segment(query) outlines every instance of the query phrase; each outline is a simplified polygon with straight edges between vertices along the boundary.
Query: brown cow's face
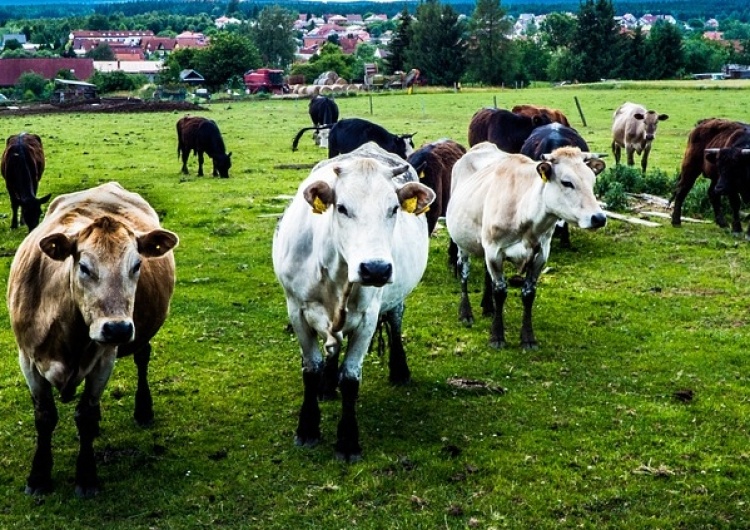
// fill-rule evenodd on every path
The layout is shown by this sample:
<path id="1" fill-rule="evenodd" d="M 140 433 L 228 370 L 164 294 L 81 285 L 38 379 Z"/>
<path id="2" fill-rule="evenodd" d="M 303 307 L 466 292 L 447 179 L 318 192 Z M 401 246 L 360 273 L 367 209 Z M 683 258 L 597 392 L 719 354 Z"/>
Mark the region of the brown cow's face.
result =
<path id="1" fill-rule="evenodd" d="M 45 237 L 40 243 L 42 249 L 50 258 L 63 261 L 72 256 L 71 285 L 73 297 L 89 330 L 90 339 L 99 343 L 121 344 L 133 341 L 136 332 L 133 321 L 133 311 L 136 289 L 144 260 L 161 256 L 176 246 L 178 240 L 175 234 L 164 230 L 157 230 L 138 236 L 122 224 L 109 217 L 103 217 L 98 219 L 75 236 L 70 237 L 60 233 Z"/>

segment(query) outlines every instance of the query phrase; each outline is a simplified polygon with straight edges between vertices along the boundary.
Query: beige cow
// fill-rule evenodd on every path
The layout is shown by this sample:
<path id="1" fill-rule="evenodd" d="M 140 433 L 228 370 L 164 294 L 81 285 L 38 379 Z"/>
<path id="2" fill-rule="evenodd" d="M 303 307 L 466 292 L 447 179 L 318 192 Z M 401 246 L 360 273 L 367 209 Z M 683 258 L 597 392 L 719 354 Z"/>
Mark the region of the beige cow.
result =
<path id="1" fill-rule="evenodd" d="M 58 418 L 52 388 L 58 389 L 62 403 L 72 401 L 80 383 L 84 383 L 75 416 L 80 442 L 75 481 L 77 495 L 86 497 L 96 494 L 99 487 L 92 441 L 99 433 L 100 398 L 114 367 L 116 357 L 133 353 L 138 372 L 135 418 L 139 424 L 149 424 L 154 417 L 147 377 L 151 340 L 165 320 L 175 281 L 172 249 L 179 243 L 174 233 L 161 229 L 157 214 L 144 199 L 112 182 L 92 189 L 60 196 L 52 202 L 44 220 L 21 244 L 11 265 L 7 297 L 9 312 L 19 351 L 19 362 L 32 396 L 37 434 L 37 446 L 26 488 L 28 494 L 43 494 L 51 489 L 52 452 L 51 440 Z"/>
<path id="2" fill-rule="evenodd" d="M 626 149 L 627 163 L 630 167 L 634 165 L 634 153 L 640 154 L 642 173 L 646 172 L 649 154 L 651 149 L 652 143 L 655 138 L 658 122 L 669 119 L 667 114 L 660 114 L 653 110 L 648 110 L 640 104 L 625 102 L 615 112 L 613 116 L 612 136 L 613 134 L 612 149 L 616 164 L 620 163 L 622 149 Z"/>

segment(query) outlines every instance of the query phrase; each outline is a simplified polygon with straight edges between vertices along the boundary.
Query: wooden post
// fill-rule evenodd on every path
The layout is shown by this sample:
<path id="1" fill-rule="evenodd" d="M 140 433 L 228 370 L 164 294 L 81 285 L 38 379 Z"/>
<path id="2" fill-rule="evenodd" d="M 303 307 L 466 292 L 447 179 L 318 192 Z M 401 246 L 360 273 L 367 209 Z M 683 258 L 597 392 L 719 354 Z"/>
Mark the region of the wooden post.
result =
<path id="1" fill-rule="evenodd" d="M 493 95 L 493 100 L 494 108 L 497 109 L 497 99 L 496 94 L 494 97 Z"/>
<path id="2" fill-rule="evenodd" d="M 373 99 L 371 93 L 369 96 L 369 103 L 370 111 L 370 115 L 373 115 Z"/>
<path id="3" fill-rule="evenodd" d="M 574 99 L 580 116 L 584 127 L 587 127 L 587 125 L 581 106 L 577 97 L 578 96 L 574 96 Z"/>

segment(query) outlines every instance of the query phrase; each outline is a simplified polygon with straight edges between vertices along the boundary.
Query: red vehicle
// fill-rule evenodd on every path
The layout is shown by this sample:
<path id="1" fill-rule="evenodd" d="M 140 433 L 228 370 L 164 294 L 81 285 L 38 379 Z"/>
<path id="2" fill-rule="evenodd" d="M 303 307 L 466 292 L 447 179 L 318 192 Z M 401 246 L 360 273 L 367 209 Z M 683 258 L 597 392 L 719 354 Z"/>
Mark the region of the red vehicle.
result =
<path id="1" fill-rule="evenodd" d="M 288 85 L 284 84 L 283 70 L 279 70 L 266 68 L 261 68 L 256 70 L 251 70 L 245 73 L 243 77 L 246 88 L 251 94 L 262 93 L 269 93 L 280 94 L 288 92 Z"/>

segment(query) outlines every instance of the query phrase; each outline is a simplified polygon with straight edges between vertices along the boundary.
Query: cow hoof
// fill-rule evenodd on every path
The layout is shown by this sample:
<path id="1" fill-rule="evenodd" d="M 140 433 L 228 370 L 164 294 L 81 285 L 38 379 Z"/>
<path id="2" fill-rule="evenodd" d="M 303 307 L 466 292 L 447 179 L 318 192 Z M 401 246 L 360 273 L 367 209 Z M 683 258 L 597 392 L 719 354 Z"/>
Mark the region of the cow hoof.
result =
<path id="1" fill-rule="evenodd" d="M 338 451 L 335 451 L 335 456 L 337 460 L 349 463 L 354 463 L 358 462 L 362 460 L 362 456 L 361 451 L 351 453 L 347 453 Z"/>
<path id="2" fill-rule="evenodd" d="M 681 221 L 677 221 L 673 220 L 672 223 L 671 223 L 674 228 L 681 228 L 682 224 L 681 225 Z"/>
<path id="3" fill-rule="evenodd" d="M 311 448 L 317 446 L 320 442 L 320 437 L 305 437 L 297 435 L 295 438 L 295 445 L 299 447 L 304 447 Z"/>
<path id="4" fill-rule="evenodd" d="M 461 317 L 461 322 L 465 327 L 469 328 L 473 326 L 474 322 L 474 321 L 473 317 Z"/>
<path id="5" fill-rule="evenodd" d="M 34 486 L 27 484 L 24 491 L 26 495 L 33 496 L 43 496 L 48 494 L 52 492 L 53 488 L 51 482 L 45 484 L 39 484 Z"/>
<path id="6" fill-rule="evenodd" d="M 496 349 L 502 349 L 506 347 L 506 342 L 503 340 L 490 340 L 489 345 L 491 348 Z"/>
<path id="7" fill-rule="evenodd" d="M 326 389 L 319 392 L 318 398 L 320 402 L 332 401 L 336 401 L 338 398 L 338 394 L 335 387 L 331 389 Z"/>
<path id="8" fill-rule="evenodd" d="M 409 373 L 405 375 L 392 375 L 389 377 L 389 381 L 392 385 L 399 386 L 405 386 L 411 383 L 411 378 Z"/>
<path id="9" fill-rule="evenodd" d="M 529 341 L 531 342 L 523 342 L 521 347 L 525 350 L 535 350 L 539 349 L 539 345 L 538 342 L 534 341 Z"/>
<path id="10" fill-rule="evenodd" d="M 137 425 L 142 428 L 148 428 L 153 426 L 154 422 L 154 417 L 153 412 L 149 414 L 135 414 L 134 419 Z"/>
<path id="11" fill-rule="evenodd" d="M 75 493 L 78 498 L 86 499 L 95 497 L 99 493 L 100 489 L 98 486 L 85 486 L 77 485 L 75 489 Z"/>

